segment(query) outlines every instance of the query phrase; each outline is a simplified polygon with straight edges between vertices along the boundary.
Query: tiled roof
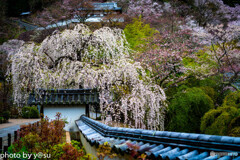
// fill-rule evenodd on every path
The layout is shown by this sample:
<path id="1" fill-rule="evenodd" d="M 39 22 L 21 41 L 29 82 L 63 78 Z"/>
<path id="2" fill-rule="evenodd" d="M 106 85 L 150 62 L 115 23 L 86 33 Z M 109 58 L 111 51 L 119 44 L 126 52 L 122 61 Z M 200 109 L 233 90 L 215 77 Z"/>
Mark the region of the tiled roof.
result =
<path id="1" fill-rule="evenodd" d="M 110 2 L 102 3 L 98 3 L 94 2 L 96 3 L 92 3 L 93 9 L 91 8 L 92 9 L 88 8 L 79 8 L 79 10 L 90 10 L 88 9 L 93 10 L 113 10 L 118 11 L 120 10 L 121 12 L 122 8 L 120 7 L 118 7 L 116 2 Z"/>
<path id="2" fill-rule="evenodd" d="M 99 95 L 97 91 L 93 89 L 66 89 L 50 90 L 40 89 L 39 92 L 39 94 L 31 93 L 29 96 L 28 104 L 31 105 L 35 105 L 50 104 L 54 105 L 61 104 L 99 104 Z"/>
<path id="3" fill-rule="evenodd" d="M 94 9 L 97 10 L 121 10 L 121 8 L 117 6 L 117 3 L 115 2 L 108 2 L 106 3 L 93 3 Z"/>
<path id="4" fill-rule="evenodd" d="M 148 130 L 127 128 L 111 127 L 89 118 L 85 116 L 81 116 L 79 120 L 75 121 L 80 131 L 91 145 L 95 145 L 97 146 L 104 143 L 104 142 L 108 142 L 115 152 L 122 154 L 128 153 L 132 150 L 128 147 L 130 143 L 131 144 L 139 146 L 138 152 L 140 156 L 140 154 L 145 153 L 148 159 L 185 159 L 198 160 L 205 159 L 238 160 L 240 159 L 240 137 L 221 136 L 200 134 L 186 133 Z M 211 155 L 215 152 L 226 152 L 230 154 L 237 155 L 237 157 L 227 155 L 221 157 Z"/>
<path id="5" fill-rule="evenodd" d="M 24 16 L 22 15 L 28 15 L 32 12 L 29 11 L 27 12 L 22 12 L 20 15 Z"/>

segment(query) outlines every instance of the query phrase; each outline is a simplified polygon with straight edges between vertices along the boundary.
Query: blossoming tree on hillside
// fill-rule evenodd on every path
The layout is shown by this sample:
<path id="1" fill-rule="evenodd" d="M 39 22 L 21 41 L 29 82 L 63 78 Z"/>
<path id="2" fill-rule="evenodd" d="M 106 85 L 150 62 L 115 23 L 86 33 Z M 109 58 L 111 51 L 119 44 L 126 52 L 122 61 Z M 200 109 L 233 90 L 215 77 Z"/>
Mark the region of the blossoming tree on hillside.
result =
<path id="1" fill-rule="evenodd" d="M 164 112 L 166 107 L 165 102 L 166 97 L 164 91 L 157 85 L 153 83 L 151 79 L 146 73 L 139 63 L 134 61 L 129 58 L 129 51 L 125 37 L 122 30 L 118 29 L 102 28 L 93 32 L 88 29 L 85 25 L 78 25 L 72 30 L 66 30 L 61 33 L 57 32 L 46 38 L 39 46 L 33 43 L 25 44 L 16 55 L 11 57 L 12 63 L 11 72 L 13 80 L 14 94 L 14 101 L 19 104 L 26 101 L 30 92 L 34 89 L 37 93 L 38 88 L 70 88 L 74 89 L 83 88 L 97 88 L 100 95 L 100 106 L 103 118 L 110 112 L 112 120 L 117 122 L 122 121 L 130 126 L 138 128 L 157 129 L 164 130 Z"/>
<path id="2" fill-rule="evenodd" d="M 240 6 L 238 5 L 231 7 L 225 4 L 224 4 L 223 0 L 207 0 L 203 1 L 198 1 L 198 4 L 194 7 L 195 11 L 193 14 L 200 25 L 205 26 L 210 23 L 213 24 L 220 24 L 222 23 L 227 24 L 227 23 L 237 19 L 240 12 Z"/>
<path id="3" fill-rule="evenodd" d="M 165 88 L 176 86 L 178 83 L 186 79 L 190 74 L 185 74 L 187 69 L 183 64 L 182 61 L 185 57 L 195 58 L 194 54 L 198 49 L 200 45 L 198 41 L 193 36 L 191 30 L 183 28 L 180 28 L 179 24 L 185 25 L 178 17 L 173 18 L 178 21 L 173 24 L 172 19 L 162 18 L 158 20 L 154 20 L 154 22 L 158 21 L 159 24 L 163 24 L 160 22 L 165 22 L 164 25 L 160 25 L 156 28 L 151 28 L 150 25 L 145 23 L 144 19 L 140 18 L 134 19 L 133 23 L 126 26 L 124 30 L 126 37 L 132 48 L 137 51 L 134 55 L 135 60 L 140 62 L 147 70 L 149 65 L 153 69 L 149 72 L 152 78 L 155 79 L 157 84 L 162 87 Z"/>
<path id="4" fill-rule="evenodd" d="M 237 90 L 239 90 L 235 84 L 237 82 L 239 82 L 240 72 L 240 52 L 238 39 L 240 35 L 240 31 L 239 26 L 232 22 L 226 26 L 222 25 L 207 25 L 205 33 L 199 32 L 193 33 L 199 37 L 205 44 L 209 46 L 204 48 L 196 54 L 199 57 L 190 63 L 190 65 L 184 67 L 190 68 L 194 74 L 198 74 L 199 77 L 207 77 L 211 76 L 216 75 L 221 77 L 221 83 L 225 86 L 231 86 Z"/>

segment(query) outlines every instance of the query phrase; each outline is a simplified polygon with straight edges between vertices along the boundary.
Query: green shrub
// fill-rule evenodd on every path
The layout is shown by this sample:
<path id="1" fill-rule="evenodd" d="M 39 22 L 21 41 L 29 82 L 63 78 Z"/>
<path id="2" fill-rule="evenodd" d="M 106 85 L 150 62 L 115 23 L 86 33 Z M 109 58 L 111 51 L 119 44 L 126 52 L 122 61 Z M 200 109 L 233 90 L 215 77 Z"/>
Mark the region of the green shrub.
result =
<path id="1" fill-rule="evenodd" d="M 225 97 L 223 101 L 223 106 L 230 106 L 235 107 L 240 109 L 240 91 L 235 91 L 237 92 L 232 92 Z"/>
<path id="2" fill-rule="evenodd" d="M 228 135 L 228 127 L 230 123 L 233 119 L 239 115 L 239 110 L 235 107 L 227 106 L 223 106 L 225 107 L 218 107 L 217 109 L 213 109 L 207 112 L 203 117 L 201 123 L 201 132 L 206 134 L 219 135 Z"/>
<path id="3" fill-rule="evenodd" d="M 235 118 L 234 118 L 231 122 L 229 126 L 229 133 L 228 134 L 229 136 L 240 137 L 240 116 L 239 116 Z"/>
<path id="4" fill-rule="evenodd" d="M 221 94 L 221 87 L 218 82 L 218 78 L 216 77 L 212 77 L 212 79 L 208 78 L 202 79 L 200 80 L 193 76 L 189 76 L 186 80 L 179 83 L 178 86 L 179 87 L 169 87 L 166 91 L 167 96 L 168 100 L 174 98 L 174 95 L 178 92 L 180 92 L 187 89 L 187 88 L 191 88 L 196 87 L 201 89 L 213 100 L 214 104 L 222 105 L 222 101 L 224 97 L 224 96 L 225 95 Z"/>
<path id="5" fill-rule="evenodd" d="M 63 147 L 67 144 L 65 143 L 61 143 L 54 145 L 51 149 L 50 154 L 51 152 L 51 158 L 56 159 L 60 159 L 60 157 L 64 154 Z"/>
<path id="6" fill-rule="evenodd" d="M 26 106 L 22 108 L 22 117 L 25 118 L 31 118 L 29 117 L 30 107 Z"/>
<path id="7" fill-rule="evenodd" d="M 13 153 L 18 154 L 20 155 L 20 159 L 24 159 L 22 160 L 26 159 L 26 157 L 22 155 L 24 154 L 28 154 L 29 153 L 26 148 L 26 146 L 23 146 L 22 149 L 21 147 L 19 151 L 18 148 L 19 146 L 17 144 L 13 144 L 9 147 L 8 148 L 8 152 L 12 154 L 15 154 Z M 10 157 L 9 159 L 11 159 Z"/>
<path id="8" fill-rule="evenodd" d="M 74 145 L 72 146 L 78 150 L 82 150 L 80 149 L 85 150 L 80 147 L 82 146 L 80 142 L 75 140 L 71 140 L 71 144 Z"/>
<path id="9" fill-rule="evenodd" d="M 95 120 L 101 120 L 101 116 L 99 116 L 95 118 L 97 119 Z"/>
<path id="10" fill-rule="evenodd" d="M 22 108 L 22 117 L 25 118 L 39 118 L 39 112 L 36 106 L 33 106 L 31 107 L 26 106 Z"/>
<path id="11" fill-rule="evenodd" d="M 112 149 L 109 143 L 108 142 L 104 142 L 102 145 L 101 143 L 97 149 L 97 156 L 99 160 L 110 159 L 114 159 L 118 156 L 117 155 Z M 135 149 L 136 148 L 132 147 L 131 148 L 128 146 L 131 151 Z M 135 153 L 131 153 L 130 151 L 130 155 L 133 156 L 134 154 Z"/>
<path id="12" fill-rule="evenodd" d="M 167 125 L 167 130 L 173 131 L 184 132 L 192 132 L 197 133 L 195 132 L 200 132 L 200 128 L 201 118 L 207 111 L 213 108 L 214 108 L 213 102 L 210 97 L 206 94 L 199 88 L 194 87 L 192 88 L 188 88 L 174 95 L 174 99 L 171 100 L 168 111 L 168 116 L 169 121 Z"/>
<path id="13" fill-rule="evenodd" d="M 20 117 L 19 109 L 20 108 L 14 105 L 10 108 L 10 110 L 11 116 L 9 117 L 16 119 Z"/>
<path id="14" fill-rule="evenodd" d="M 231 130 L 228 135 L 228 136 L 239 137 L 240 137 L 240 126 L 238 127 L 236 127 Z"/>
<path id="15" fill-rule="evenodd" d="M 4 122 L 4 118 L 2 117 L 0 117 L 0 124 Z"/>
<path id="16" fill-rule="evenodd" d="M 202 79 L 199 79 L 193 75 L 192 75 L 188 77 L 189 78 L 182 82 L 184 83 L 184 84 L 190 88 L 195 87 L 203 87 L 207 86 L 213 88 L 214 90 L 219 88 L 220 87 L 218 82 L 219 80 L 219 78 L 218 77 L 214 77 Z"/>
<path id="17" fill-rule="evenodd" d="M 38 134 L 34 133 L 30 133 L 28 134 L 21 139 L 22 143 L 22 146 L 25 146 L 28 151 L 31 152 L 39 152 L 39 150 L 38 150 L 40 146 L 39 143 L 41 139 L 40 138 Z"/>
<path id="18" fill-rule="evenodd" d="M 36 125 L 28 124 L 30 125 L 21 125 L 21 130 L 19 134 L 22 138 L 19 140 L 14 142 L 7 150 L 11 153 L 19 153 L 21 156 L 23 153 L 30 153 L 32 154 L 41 152 L 44 153 L 49 153 L 53 147 L 54 146 L 64 142 L 66 138 L 64 136 L 65 131 L 63 130 L 65 124 L 63 120 L 61 119 L 61 115 L 62 114 L 58 113 L 56 115 L 56 119 L 51 121 L 47 118 L 43 118 L 38 122 L 38 126 Z M 70 146 L 67 147 L 62 149 L 64 151 L 75 154 L 75 149 L 71 150 L 73 148 Z M 72 159 L 78 159 L 76 158 L 69 158 Z"/>
<path id="19" fill-rule="evenodd" d="M 145 49 L 144 45 L 147 45 L 149 42 L 145 39 L 149 38 L 153 38 L 151 37 L 159 31 L 155 30 L 157 29 L 151 28 L 149 24 L 145 24 L 142 19 L 141 17 L 137 18 L 134 18 L 132 23 L 126 25 L 124 32 L 126 36 L 126 38 L 129 43 L 131 48 L 135 50 L 141 51 Z"/>
<path id="20" fill-rule="evenodd" d="M 75 142 L 77 141 L 73 141 L 73 142 L 69 144 L 70 143 L 62 143 L 54 145 L 50 151 L 51 155 L 51 158 L 54 159 L 74 159 L 78 160 L 82 159 L 80 160 L 88 159 L 88 157 L 83 149 L 82 149 L 77 145 L 79 144 Z"/>
<path id="21" fill-rule="evenodd" d="M 205 93 L 206 94 L 214 101 L 212 102 L 216 102 L 217 98 L 217 94 L 213 88 L 208 86 L 203 86 L 205 87 L 200 87 L 200 89 L 202 89 Z"/>
<path id="22" fill-rule="evenodd" d="M 9 120 L 10 116 L 10 112 L 9 111 L 5 111 L 2 113 L 2 117 L 7 121 Z"/>
<path id="23" fill-rule="evenodd" d="M 39 112 L 36 106 L 35 106 L 33 107 L 32 107 L 29 114 L 30 118 L 39 118 Z"/>

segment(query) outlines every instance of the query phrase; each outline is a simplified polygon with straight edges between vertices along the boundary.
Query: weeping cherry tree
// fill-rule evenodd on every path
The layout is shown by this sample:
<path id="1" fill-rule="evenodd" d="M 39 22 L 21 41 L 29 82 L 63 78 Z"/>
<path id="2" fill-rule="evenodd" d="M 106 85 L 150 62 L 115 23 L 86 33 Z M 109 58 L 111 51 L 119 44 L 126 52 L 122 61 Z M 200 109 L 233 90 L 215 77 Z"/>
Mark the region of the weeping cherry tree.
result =
<path id="1" fill-rule="evenodd" d="M 123 122 L 131 127 L 149 129 L 153 129 L 164 130 L 164 112 L 166 108 L 166 97 L 164 92 L 158 85 L 154 84 L 150 77 L 141 66 L 139 62 L 136 62 L 129 58 L 129 51 L 128 44 L 122 30 L 118 29 L 102 28 L 93 32 L 86 26 L 82 24 L 76 26 L 73 30 L 66 30 L 62 32 L 57 31 L 47 38 L 40 44 L 29 43 L 20 48 L 18 53 L 10 57 L 12 64 L 9 68 L 9 73 L 12 78 L 14 90 L 14 103 L 19 104 L 26 103 L 28 96 L 31 91 L 37 92 L 39 88 L 52 89 L 64 89 L 95 88 L 99 91 L 100 103 L 100 109 L 102 113 L 102 120 L 110 112 L 112 122 Z"/>

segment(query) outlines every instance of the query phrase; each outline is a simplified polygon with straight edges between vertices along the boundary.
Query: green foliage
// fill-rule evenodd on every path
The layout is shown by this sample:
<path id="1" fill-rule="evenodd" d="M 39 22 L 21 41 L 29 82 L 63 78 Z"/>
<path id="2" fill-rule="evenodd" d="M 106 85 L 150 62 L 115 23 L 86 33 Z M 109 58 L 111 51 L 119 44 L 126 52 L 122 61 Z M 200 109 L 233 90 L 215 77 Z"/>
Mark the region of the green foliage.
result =
<path id="1" fill-rule="evenodd" d="M 80 147 L 80 142 L 75 141 L 71 141 L 71 143 L 63 143 L 57 144 L 53 146 L 50 152 L 51 154 L 51 158 L 54 159 L 58 160 L 72 159 L 81 160 L 88 159 L 89 157 L 85 152 L 83 148 Z"/>
<path id="2" fill-rule="evenodd" d="M 211 76 L 213 77 L 202 79 L 204 80 L 198 80 L 199 82 L 198 81 L 198 86 L 207 94 L 211 97 L 214 102 L 215 106 L 221 106 L 223 102 L 224 97 L 228 94 L 229 91 L 228 90 L 226 91 L 223 90 L 223 85 L 221 83 L 221 77 L 215 76 Z M 213 89 L 210 89 L 211 88 Z"/>
<path id="3" fill-rule="evenodd" d="M 206 134 L 221 135 L 227 135 L 228 133 L 228 127 L 232 120 L 239 115 L 239 111 L 237 108 L 230 106 L 226 106 L 222 107 L 218 107 L 217 109 L 213 109 L 207 112 L 203 117 L 201 123 L 201 132 Z"/>
<path id="4" fill-rule="evenodd" d="M 8 41 L 9 40 L 14 39 L 18 39 L 18 38 L 20 35 L 21 34 L 25 32 L 26 30 L 22 28 L 19 26 L 18 25 L 16 22 L 5 22 L 1 24 L 0 29 L 2 33 L 5 33 L 1 35 L 0 40 L 0 44 L 1 44 Z"/>
<path id="5" fill-rule="evenodd" d="M 22 117 L 25 118 L 29 118 L 29 115 L 30 107 L 26 106 L 22 108 Z"/>
<path id="6" fill-rule="evenodd" d="M 5 119 L 2 117 L 0 117 L 0 124 L 5 122 Z"/>
<path id="7" fill-rule="evenodd" d="M 217 98 L 217 94 L 213 88 L 208 86 L 203 86 L 205 87 L 200 87 L 198 88 L 202 89 L 205 93 L 206 94 L 214 101 L 212 102 L 216 102 Z"/>
<path id="8" fill-rule="evenodd" d="M 39 118 L 39 112 L 36 106 L 28 107 L 30 106 L 26 106 L 22 108 L 22 117 L 25 118 Z"/>
<path id="9" fill-rule="evenodd" d="M 74 147 L 78 150 L 79 150 L 83 149 L 81 147 L 81 143 L 77 141 L 73 140 L 71 140 L 71 143 L 73 146 Z"/>
<path id="10" fill-rule="evenodd" d="M 174 95 L 174 99 L 171 100 L 169 107 L 168 114 L 169 122 L 167 125 L 167 130 L 173 131 L 184 132 L 192 132 L 196 133 L 200 131 L 199 125 L 200 127 L 201 118 L 205 113 L 206 112 L 211 109 L 214 108 L 213 102 L 210 97 L 206 94 L 199 88 L 194 87 L 192 88 L 182 89 L 182 91 L 180 91 L 176 94 Z"/>
<path id="11" fill-rule="evenodd" d="M 240 122 L 239 124 L 240 118 L 239 119 L 240 111 L 240 92 L 236 91 L 237 92 L 232 92 L 227 95 L 224 99 L 223 102 L 222 107 L 219 107 L 216 109 L 211 110 L 204 115 L 201 122 L 201 130 L 203 133 L 210 134 L 222 135 L 239 136 L 240 134 Z"/>
<path id="12" fill-rule="evenodd" d="M 21 117 L 19 111 L 19 107 L 18 107 L 14 105 L 10 108 L 11 116 L 11 118 L 17 119 L 17 118 Z"/>
<path id="13" fill-rule="evenodd" d="M 72 146 L 71 144 L 65 143 L 61 143 L 63 144 L 58 144 L 54 146 L 53 147 L 52 156 L 51 158 L 56 159 L 63 159 L 64 156 L 64 158 L 68 158 L 72 159 L 73 157 L 77 157 L 78 157 L 78 153 L 77 149 Z M 70 154 L 67 154 L 68 152 Z M 74 156 L 72 157 L 70 156 Z M 67 150 L 67 153 L 66 152 Z"/>
<path id="14" fill-rule="evenodd" d="M 60 118 L 61 114 L 57 112 L 56 119 L 52 121 L 49 121 L 49 119 L 41 119 L 39 126 L 35 125 L 28 125 L 22 126 L 22 130 L 20 132 L 21 139 L 13 143 L 8 149 L 9 153 L 17 153 L 21 155 L 23 155 L 23 153 L 30 153 L 32 154 L 41 152 L 45 154 L 51 155 L 51 159 L 58 160 L 67 160 L 65 159 L 74 160 L 86 160 L 90 158 L 90 155 L 86 154 L 84 148 L 82 147 L 81 146 L 80 142 L 74 141 L 70 143 L 65 143 L 64 131 L 63 129 L 64 125 L 64 121 Z"/>
<path id="15" fill-rule="evenodd" d="M 67 144 L 65 143 L 59 143 L 61 144 L 57 144 L 53 146 L 50 152 L 51 154 L 51 158 L 56 159 L 60 159 L 60 157 L 64 154 L 63 147 Z"/>
<path id="16" fill-rule="evenodd" d="M 126 38 L 129 43 L 131 48 L 138 51 L 143 51 L 144 49 L 144 44 L 145 46 L 148 42 L 147 39 L 152 37 L 155 34 L 159 32 L 156 29 L 152 28 L 151 28 L 149 24 L 144 24 L 141 17 L 137 18 L 135 18 L 133 19 L 133 23 L 127 24 L 124 30 L 124 32 L 126 36 Z"/>
<path id="17" fill-rule="evenodd" d="M 240 127 L 236 127 L 232 129 L 228 135 L 231 136 L 236 137 L 240 137 Z"/>
<path id="18" fill-rule="evenodd" d="M 225 97 L 223 101 L 223 106 L 230 106 L 235 107 L 240 109 L 240 91 L 235 91 L 237 92 L 232 92 Z"/>
<path id="19" fill-rule="evenodd" d="M 202 49 L 204 50 L 199 50 L 198 52 L 194 53 L 196 57 L 197 58 L 193 58 L 187 57 L 183 58 L 183 63 L 186 68 L 190 68 L 190 70 L 188 70 L 189 73 L 197 76 L 206 75 L 211 75 L 212 70 L 216 70 L 217 68 L 217 64 L 214 60 L 210 55 L 211 54 L 207 53 L 206 49 Z M 211 51 L 210 47 L 209 48 Z"/>
<path id="20" fill-rule="evenodd" d="M 39 143 L 41 139 L 40 139 L 39 135 L 35 134 L 37 133 L 31 133 L 31 132 L 25 136 L 21 139 L 22 143 L 23 144 L 21 145 L 26 147 L 26 151 L 27 150 L 30 152 L 38 152 L 40 150 L 40 146 Z"/>
<path id="21" fill-rule="evenodd" d="M 219 85 L 217 82 L 218 82 L 218 77 L 212 77 L 203 79 L 199 79 L 192 75 L 187 78 L 189 79 L 185 79 L 187 80 L 183 82 L 186 86 L 191 87 L 204 87 L 208 86 L 209 87 L 214 88 L 214 90 L 218 89 Z"/>
<path id="22" fill-rule="evenodd" d="M 235 118 L 231 121 L 231 122 L 229 126 L 229 135 L 228 133 L 229 136 L 240 137 L 240 116 L 239 116 Z"/>
<path id="23" fill-rule="evenodd" d="M 30 152 L 46 152 L 53 146 L 63 141 L 64 131 L 63 129 L 65 124 L 63 120 L 61 119 L 60 118 L 60 114 L 58 113 L 57 112 L 56 119 L 52 121 L 49 121 L 49 119 L 43 119 L 42 118 L 40 122 L 38 122 L 39 126 L 30 124 L 21 126 L 22 130 L 20 132 L 20 137 L 23 137 L 18 141 L 14 142 L 13 145 L 15 149 L 15 152 L 19 152 L 24 146 Z"/>
<path id="24" fill-rule="evenodd" d="M 112 148 L 111 147 L 108 142 L 103 143 L 105 144 L 99 145 L 99 146 L 97 150 L 97 156 L 99 160 L 103 160 L 106 158 L 104 157 L 109 157 L 111 159 L 118 156 L 117 155 L 117 154 L 113 152 Z"/>
<path id="25" fill-rule="evenodd" d="M 9 111 L 5 111 L 1 113 L 2 117 L 7 121 L 9 120 L 10 116 L 10 112 Z"/>
<path id="26" fill-rule="evenodd" d="M 95 118 L 97 119 L 95 120 L 101 121 L 102 120 L 101 116 L 99 116 Z"/>
<path id="27" fill-rule="evenodd" d="M 21 148 L 19 149 L 21 150 L 17 150 L 18 147 L 17 144 L 13 144 L 8 148 L 8 152 L 11 153 L 15 153 L 21 155 L 20 158 L 23 159 L 24 159 L 23 154 L 24 152 L 24 154 L 28 154 L 29 153 L 26 148 L 25 146 Z"/>
<path id="28" fill-rule="evenodd" d="M 174 97 L 177 92 L 180 92 L 188 88 L 196 87 L 202 89 L 213 101 L 215 106 L 217 105 L 221 105 L 222 103 L 222 99 L 224 98 L 224 94 L 221 93 L 221 86 L 218 82 L 218 77 L 214 77 L 202 79 L 198 79 L 194 76 L 189 76 L 186 80 L 181 82 L 178 87 L 172 87 L 167 89 L 166 92 L 169 101 L 172 101 L 170 100 L 176 97 Z"/>

